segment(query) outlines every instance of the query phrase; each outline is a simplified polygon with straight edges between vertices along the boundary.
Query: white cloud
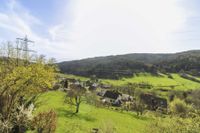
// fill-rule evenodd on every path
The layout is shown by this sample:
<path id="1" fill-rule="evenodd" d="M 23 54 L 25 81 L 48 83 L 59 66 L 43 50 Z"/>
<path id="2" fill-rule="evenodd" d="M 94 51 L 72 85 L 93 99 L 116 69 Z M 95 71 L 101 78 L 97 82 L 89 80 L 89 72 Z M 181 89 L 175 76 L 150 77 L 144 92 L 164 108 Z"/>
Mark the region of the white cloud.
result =
<path id="1" fill-rule="evenodd" d="M 71 3 L 71 17 L 72 19 L 70 27 L 65 27 L 64 23 L 62 26 L 54 27 L 56 30 L 53 31 L 54 35 L 65 36 L 65 40 L 72 40 L 72 42 L 67 42 L 66 49 L 70 48 L 73 52 L 75 58 L 80 58 L 103 55 L 117 54 L 137 52 L 168 52 L 173 51 L 174 47 L 170 40 L 171 38 L 171 33 L 179 30 L 183 28 L 188 15 L 184 11 L 182 8 L 177 5 L 177 0 L 168 0 L 164 1 L 158 0 L 94 0 L 72 0 Z"/>
<path id="2" fill-rule="evenodd" d="M 3 28 L 11 31 L 20 36 L 24 36 L 25 33 L 32 38 L 36 42 L 35 46 L 39 53 L 48 54 L 46 55 L 55 57 L 59 60 L 70 59 L 76 59 L 95 56 L 130 53 L 137 52 L 174 52 L 174 44 L 171 43 L 171 32 L 174 32 L 184 28 L 188 15 L 182 8 L 177 5 L 177 0 L 122 0 L 71 0 L 65 11 L 64 10 L 62 15 L 59 14 L 60 18 L 59 23 L 46 29 L 46 26 L 36 17 L 32 16 L 30 12 L 19 4 L 16 0 L 12 0 L 8 5 L 10 11 L 5 13 L 0 13 L 0 29 Z M 41 30 L 45 30 L 50 34 L 41 37 L 40 33 L 33 31 L 33 27 L 38 25 L 43 26 Z"/>

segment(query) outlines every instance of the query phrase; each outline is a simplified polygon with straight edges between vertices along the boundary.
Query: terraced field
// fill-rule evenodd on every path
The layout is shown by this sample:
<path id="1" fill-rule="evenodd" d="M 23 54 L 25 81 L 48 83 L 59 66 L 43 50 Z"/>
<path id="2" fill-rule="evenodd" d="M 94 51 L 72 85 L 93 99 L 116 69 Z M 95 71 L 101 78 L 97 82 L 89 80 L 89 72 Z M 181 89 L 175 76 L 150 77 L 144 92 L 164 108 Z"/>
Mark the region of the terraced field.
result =
<path id="1" fill-rule="evenodd" d="M 114 86 L 121 86 L 125 85 L 129 83 L 145 83 L 149 84 L 153 86 L 153 89 L 159 89 L 176 90 L 187 90 L 196 89 L 200 89 L 200 83 L 196 82 L 183 78 L 178 74 L 172 74 L 170 75 L 174 78 L 169 78 L 168 75 L 160 74 L 160 76 L 154 76 L 148 73 L 141 73 L 137 75 L 136 75 L 131 78 L 123 78 L 119 80 L 101 79 L 99 79 L 103 82 L 101 83 L 110 84 Z M 87 78 L 79 76 L 71 75 L 64 75 L 67 77 L 84 80 L 88 80 L 90 78 Z M 200 78 L 196 77 L 194 78 L 200 79 Z"/>

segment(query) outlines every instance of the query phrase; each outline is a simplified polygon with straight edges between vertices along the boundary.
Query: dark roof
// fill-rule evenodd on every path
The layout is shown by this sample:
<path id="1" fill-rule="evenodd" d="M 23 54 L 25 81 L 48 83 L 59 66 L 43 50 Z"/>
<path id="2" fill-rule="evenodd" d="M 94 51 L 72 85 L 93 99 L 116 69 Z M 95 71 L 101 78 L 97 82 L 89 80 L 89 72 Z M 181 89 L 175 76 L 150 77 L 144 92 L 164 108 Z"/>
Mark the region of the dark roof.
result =
<path id="1" fill-rule="evenodd" d="M 118 95 L 123 95 L 121 93 L 113 91 L 106 91 L 103 97 L 112 98 L 112 99 L 116 99 L 120 96 Z"/>

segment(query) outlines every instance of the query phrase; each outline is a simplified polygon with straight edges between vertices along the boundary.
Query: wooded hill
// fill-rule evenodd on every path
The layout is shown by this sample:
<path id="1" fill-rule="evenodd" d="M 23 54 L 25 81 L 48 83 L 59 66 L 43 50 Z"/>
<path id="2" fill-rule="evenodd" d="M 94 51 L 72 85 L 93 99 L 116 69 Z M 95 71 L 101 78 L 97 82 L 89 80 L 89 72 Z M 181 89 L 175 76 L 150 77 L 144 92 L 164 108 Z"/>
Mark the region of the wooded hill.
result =
<path id="1" fill-rule="evenodd" d="M 138 53 L 122 55 L 111 56 L 101 57 L 89 58 L 80 60 L 70 61 L 66 61 L 59 63 L 58 64 L 59 67 L 62 73 L 72 74 L 89 77 L 89 76 L 94 75 L 95 75 L 100 78 L 105 78 L 118 79 L 121 77 L 129 77 L 133 75 L 135 73 L 144 72 L 148 72 L 153 74 L 157 74 L 157 72 L 168 73 L 174 73 L 183 72 L 191 74 L 191 75 L 200 76 L 200 50 L 192 50 L 194 51 L 189 51 L 171 54 L 156 54 Z"/>

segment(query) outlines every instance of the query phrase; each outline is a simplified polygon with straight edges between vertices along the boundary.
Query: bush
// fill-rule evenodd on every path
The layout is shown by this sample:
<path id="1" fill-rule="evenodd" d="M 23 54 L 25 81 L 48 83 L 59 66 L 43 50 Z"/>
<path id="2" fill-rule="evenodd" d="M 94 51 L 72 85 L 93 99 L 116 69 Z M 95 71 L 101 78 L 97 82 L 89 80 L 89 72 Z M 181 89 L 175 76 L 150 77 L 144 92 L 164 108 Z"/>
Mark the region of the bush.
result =
<path id="1" fill-rule="evenodd" d="M 34 129 L 39 133 L 54 133 L 56 129 L 56 121 L 57 117 L 55 112 L 52 110 L 48 111 L 50 112 L 43 112 L 38 114 L 33 120 L 32 125 L 33 125 L 33 129 Z"/>
<path id="2" fill-rule="evenodd" d="M 199 133 L 200 129 L 200 116 L 193 118 L 186 118 L 186 119 L 178 117 L 168 117 L 164 119 L 162 118 L 157 118 L 149 125 L 148 126 L 145 130 L 149 133 Z"/>
<path id="3" fill-rule="evenodd" d="M 0 117 L 0 133 L 25 133 L 28 129 L 31 123 L 31 121 L 33 117 L 32 118 L 32 114 L 34 107 L 35 106 L 30 106 L 26 107 L 23 105 L 19 106 L 16 111 L 15 109 L 10 115 L 10 119 L 5 119 L 1 114 Z"/>
<path id="4" fill-rule="evenodd" d="M 0 133 L 6 133 L 11 132 L 12 128 L 13 128 L 13 124 L 9 121 L 7 120 L 3 120 L 5 121 L 0 120 Z"/>
<path id="5" fill-rule="evenodd" d="M 198 89 L 193 91 L 192 90 L 191 95 L 190 93 L 186 99 L 186 102 L 194 105 L 195 108 L 200 109 L 200 90 Z"/>
<path id="6" fill-rule="evenodd" d="M 136 100 L 133 105 L 132 108 L 135 112 L 136 110 L 137 116 L 143 115 L 144 112 L 146 108 L 146 105 L 140 100 Z"/>
<path id="7" fill-rule="evenodd" d="M 33 116 L 32 114 L 34 109 L 34 105 L 32 103 L 30 106 L 26 107 L 23 105 L 19 106 L 17 110 L 19 110 L 14 113 L 14 117 L 12 118 L 14 121 L 14 126 L 12 130 L 13 132 L 18 133 L 16 132 L 21 133 L 25 133 L 27 131 L 31 124 L 32 118 L 33 120 Z"/>
<path id="8" fill-rule="evenodd" d="M 95 94 L 97 93 L 90 92 L 89 94 L 88 92 L 85 98 L 86 102 L 91 105 L 94 105 L 96 107 L 101 107 L 102 105 L 102 104 L 97 95 Z"/>
<path id="9" fill-rule="evenodd" d="M 188 114 L 192 109 L 192 107 L 191 106 L 186 104 L 183 100 L 177 99 L 176 99 L 170 103 L 170 111 L 173 115 L 177 115 L 183 117 L 185 117 L 187 114 L 188 116 Z"/>

